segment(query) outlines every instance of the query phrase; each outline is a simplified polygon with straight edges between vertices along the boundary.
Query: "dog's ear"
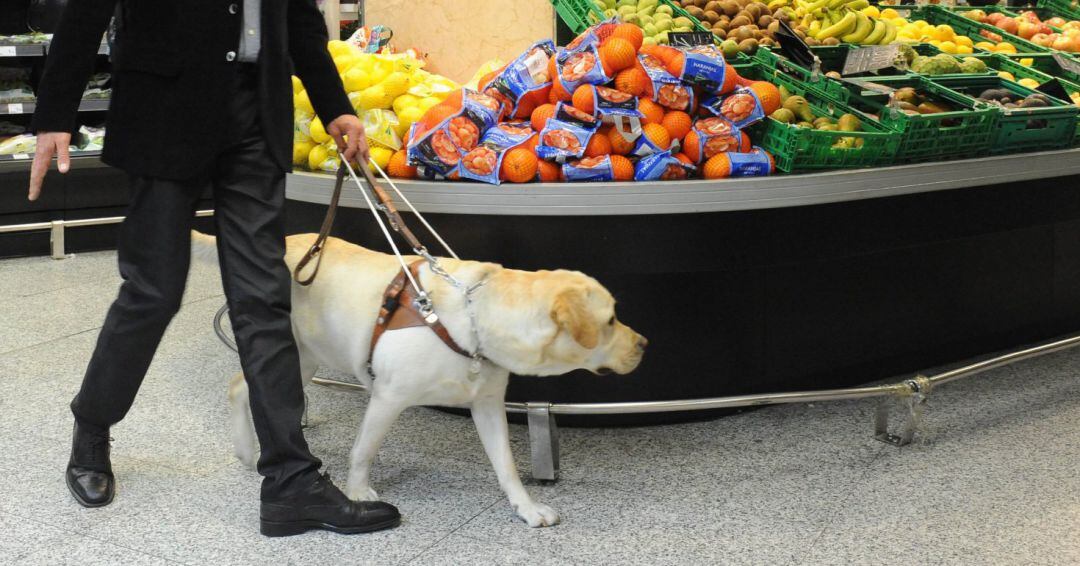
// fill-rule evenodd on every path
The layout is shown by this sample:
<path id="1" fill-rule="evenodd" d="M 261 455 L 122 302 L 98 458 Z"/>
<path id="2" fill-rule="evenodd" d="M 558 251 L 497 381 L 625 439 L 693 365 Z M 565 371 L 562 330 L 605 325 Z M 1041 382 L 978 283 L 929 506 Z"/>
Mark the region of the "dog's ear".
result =
<path id="1" fill-rule="evenodd" d="M 555 298 L 551 312 L 551 317 L 560 328 L 570 334 L 578 344 L 587 349 L 594 349 L 599 344 L 599 325 L 590 315 L 587 299 L 587 290 L 582 287 L 575 287 L 560 292 Z"/>

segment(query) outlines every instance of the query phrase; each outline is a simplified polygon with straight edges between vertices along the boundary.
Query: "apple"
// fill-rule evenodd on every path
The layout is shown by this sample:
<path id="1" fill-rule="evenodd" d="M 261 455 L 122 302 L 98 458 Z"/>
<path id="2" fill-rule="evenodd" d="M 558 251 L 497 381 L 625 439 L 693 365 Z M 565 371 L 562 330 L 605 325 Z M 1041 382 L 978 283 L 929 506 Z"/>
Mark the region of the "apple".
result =
<path id="1" fill-rule="evenodd" d="M 1053 43 L 1054 39 L 1050 35 L 1042 33 L 1037 33 L 1030 38 L 1030 42 L 1031 41 L 1036 44 L 1041 46 L 1048 47 Z"/>
<path id="2" fill-rule="evenodd" d="M 983 22 L 987 16 L 986 12 L 982 10 L 971 10 L 963 13 L 967 18 L 975 20 L 981 22 Z"/>
<path id="3" fill-rule="evenodd" d="M 1075 52 L 1080 51 L 1080 42 L 1073 38 L 1062 36 L 1060 36 L 1052 43 L 1051 48 L 1067 52 Z"/>
<path id="4" fill-rule="evenodd" d="M 996 26 L 998 21 L 1007 17 L 1005 15 L 997 12 L 989 14 L 986 18 L 984 22 Z"/>
<path id="5" fill-rule="evenodd" d="M 1033 23 L 1041 23 L 1040 19 L 1036 13 L 1032 11 L 1027 11 L 1019 13 L 1021 14 L 1018 17 L 1024 18 Z"/>
<path id="6" fill-rule="evenodd" d="M 1027 21 L 1023 21 L 1018 24 L 1018 28 L 1016 35 L 1024 39 L 1029 40 L 1036 34 L 1039 33 L 1037 25 Z"/>
<path id="7" fill-rule="evenodd" d="M 1037 25 L 1038 29 L 1038 33 L 1052 34 L 1055 31 L 1051 27 L 1044 23 L 1038 23 Z"/>
<path id="8" fill-rule="evenodd" d="M 1007 33 L 1013 34 L 1017 33 L 1019 24 L 1018 24 L 1017 20 L 1010 18 L 1000 18 L 994 25 L 1002 30 Z"/>
<path id="9" fill-rule="evenodd" d="M 1067 23 L 1065 19 L 1061 17 L 1056 16 L 1045 20 L 1045 23 L 1051 26 L 1060 28 L 1064 27 Z"/>

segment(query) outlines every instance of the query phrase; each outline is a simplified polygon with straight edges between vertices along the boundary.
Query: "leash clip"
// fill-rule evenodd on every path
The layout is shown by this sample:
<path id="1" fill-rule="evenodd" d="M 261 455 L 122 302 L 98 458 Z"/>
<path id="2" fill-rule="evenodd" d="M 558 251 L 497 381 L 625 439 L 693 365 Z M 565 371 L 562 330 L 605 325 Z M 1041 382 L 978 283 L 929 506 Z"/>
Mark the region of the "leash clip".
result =
<path id="1" fill-rule="evenodd" d="M 421 291 L 418 295 L 414 302 L 417 309 L 423 318 L 426 324 L 433 325 L 439 321 L 439 317 L 434 311 L 431 299 L 426 292 Z"/>

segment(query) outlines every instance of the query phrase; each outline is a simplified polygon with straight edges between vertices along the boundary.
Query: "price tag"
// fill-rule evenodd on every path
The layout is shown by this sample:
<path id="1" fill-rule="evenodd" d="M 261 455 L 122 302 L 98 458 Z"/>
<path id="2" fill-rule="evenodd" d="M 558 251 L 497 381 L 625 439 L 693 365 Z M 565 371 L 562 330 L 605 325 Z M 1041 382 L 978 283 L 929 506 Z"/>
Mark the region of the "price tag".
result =
<path id="1" fill-rule="evenodd" d="M 698 31 L 696 32 L 673 32 L 669 33 L 669 42 L 671 46 L 678 47 L 692 47 L 704 45 L 710 45 L 714 44 L 714 37 L 711 32 L 706 32 Z"/>
<path id="2" fill-rule="evenodd" d="M 874 46 L 858 48 L 849 52 L 846 58 L 842 73 L 844 75 L 864 73 L 894 66 L 899 55 L 899 44 L 892 44 L 883 46 Z"/>
<path id="3" fill-rule="evenodd" d="M 12 157 L 13 160 L 21 160 L 28 159 L 30 158 L 30 154 L 22 153 L 18 153 L 20 154 L 13 154 Z"/>
<path id="4" fill-rule="evenodd" d="M 17 52 L 16 46 L 0 46 L 0 56 L 9 57 L 16 56 Z"/>
<path id="5" fill-rule="evenodd" d="M 1036 91 L 1058 99 L 1064 102 L 1070 101 L 1069 95 L 1066 89 L 1061 84 L 1057 78 L 1053 78 L 1035 89 Z"/>
<path id="6" fill-rule="evenodd" d="M 22 103 L 12 103 L 7 105 L 7 114 L 22 114 L 24 110 L 24 107 Z"/>
<path id="7" fill-rule="evenodd" d="M 1068 56 L 1061 53 L 1055 53 L 1052 55 L 1054 59 L 1062 69 L 1075 73 L 1080 74 L 1080 62 Z"/>

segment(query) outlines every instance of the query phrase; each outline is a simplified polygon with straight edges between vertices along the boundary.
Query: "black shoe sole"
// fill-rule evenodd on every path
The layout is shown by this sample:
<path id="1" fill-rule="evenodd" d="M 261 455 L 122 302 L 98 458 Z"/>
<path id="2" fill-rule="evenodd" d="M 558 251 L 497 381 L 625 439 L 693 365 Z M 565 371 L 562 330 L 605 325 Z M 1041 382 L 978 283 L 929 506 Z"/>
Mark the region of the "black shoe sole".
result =
<path id="1" fill-rule="evenodd" d="M 372 532 L 396 527 L 400 525 L 401 519 L 399 517 L 380 523 L 351 527 L 340 527 L 316 521 L 277 522 L 260 520 L 260 533 L 268 537 L 281 537 L 298 535 L 313 530 L 325 530 L 340 534 L 356 534 Z"/>
<path id="2" fill-rule="evenodd" d="M 102 502 L 90 502 L 83 498 L 73 486 L 69 477 L 65 476 L 65 482 L 73 498 L 82 506 L 88 508 L 98 508 L 106 506 L 113 502 L 115 494 L 115 490 L 109 495 L 108 499 Z"/>

